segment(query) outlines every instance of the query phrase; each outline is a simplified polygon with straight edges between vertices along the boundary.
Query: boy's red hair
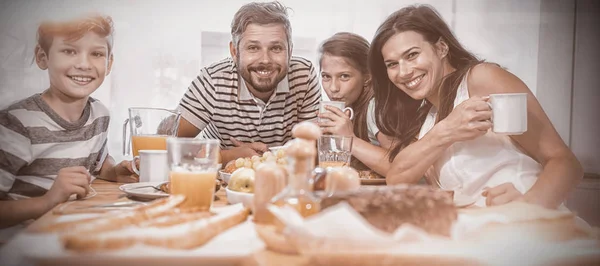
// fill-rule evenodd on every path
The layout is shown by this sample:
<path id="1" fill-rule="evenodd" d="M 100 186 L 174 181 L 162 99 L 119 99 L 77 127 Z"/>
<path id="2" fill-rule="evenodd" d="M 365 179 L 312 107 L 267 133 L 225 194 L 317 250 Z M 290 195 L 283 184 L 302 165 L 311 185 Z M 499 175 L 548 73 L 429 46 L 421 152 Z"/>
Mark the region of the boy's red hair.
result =
<path id="1" fill-rule="evenodd" d="M 79 39 L 88 32 L 93 32 L 102 37 L 106 37 L 108 46 L 108 54 L 112 53 L 113 39 L 113 21 L 110 16 L 92 15 L 67 21 L 47 21 L 40 24 L 37 33 L 37 42 L 40 47 L 47 55 L 54 37 L 59 36 L 63 36 L 69 41 L 75 41 Z"/>

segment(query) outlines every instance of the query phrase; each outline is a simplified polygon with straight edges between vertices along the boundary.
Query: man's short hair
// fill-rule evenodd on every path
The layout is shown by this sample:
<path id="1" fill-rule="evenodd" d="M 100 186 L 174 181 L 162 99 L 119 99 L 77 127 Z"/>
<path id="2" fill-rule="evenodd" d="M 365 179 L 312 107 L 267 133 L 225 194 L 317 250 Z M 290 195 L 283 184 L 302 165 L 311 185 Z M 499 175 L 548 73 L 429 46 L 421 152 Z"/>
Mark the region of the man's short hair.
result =
<path id="1" fill-rule="evenodd" d="M 231 30 L 232 40 L 236 48 L 239 48 L 239 42 L 244 31 L 246 30 L 247 26 L 253 23 L 261 25 L 271 24 L 274 23 L 283 25 L 287 36 L 288 46 L 290 49 L 292 45 L 292 33 L 291 24 L 288 17 L 287 8 L 277 1 L 273 2 L 254 2 L 246 4 L 239 9 L 234 16 L 231 25 Z"/>

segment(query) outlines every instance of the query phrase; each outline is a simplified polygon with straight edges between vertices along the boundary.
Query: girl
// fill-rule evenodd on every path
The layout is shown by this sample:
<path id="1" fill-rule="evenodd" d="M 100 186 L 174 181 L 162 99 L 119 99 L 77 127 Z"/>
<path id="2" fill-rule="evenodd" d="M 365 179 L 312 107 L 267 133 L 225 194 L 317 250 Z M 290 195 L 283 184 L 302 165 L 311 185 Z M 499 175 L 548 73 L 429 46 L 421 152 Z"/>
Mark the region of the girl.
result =
<path id="1" fill-rule="evenodd" d="M 386 150 L 380 146 L 390 147 L 390 142 L 379 130 L 375 125 L 374 114 L 373 88 L 371 82 L 371 76 L 368 71 L 367 62 L 369 47 L 368 41 L 361 36 L 351 33 L 341 32 L 334 35 L 322 43 L 319 49 L 320 56 L 319 61 L 323 88 L 330 99 L 334 101 L 342 101 L 354 110 L 355 114 L 353 120 L 338 108 L 329 106 L 325 107 L 329 112 L 320 113 L 319 118 L 324 118 L 319 123 L 324 133 L 329 134 L 353 136 L 352 154 L 353 158 L 350 165 L 358 170 L 366 170 L 370 168 L 379 174 L 385 176 L 389 167 L 389 162 L 385 159 Z"/>

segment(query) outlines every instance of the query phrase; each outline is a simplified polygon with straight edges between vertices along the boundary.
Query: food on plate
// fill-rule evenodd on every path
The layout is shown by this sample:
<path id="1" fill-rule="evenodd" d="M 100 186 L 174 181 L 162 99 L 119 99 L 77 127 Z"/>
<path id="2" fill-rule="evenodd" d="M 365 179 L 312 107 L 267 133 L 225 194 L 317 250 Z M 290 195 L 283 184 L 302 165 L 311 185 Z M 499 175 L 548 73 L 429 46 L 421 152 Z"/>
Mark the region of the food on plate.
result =
<path id="1" fill-rule="evenodd" d="M 115 250 L 130 247 L 139 244 L 174 249 L 192 249 L 201 246 L 217 235 L 246 220 L 249 214 L 249 209 L 245 208 L 224 214 L 212 216 L 200 213 L 194 214 L 187 214 L 188 217 L 165 218 L 166 220 L 171 219 L 171 222 L 162 223 L 158 222 L 148 224 L 144 227 L 132 227 L 92 234 L 67 234 L 62 236 L 61 240 L 65 249 L 80 252 L 89 252 L 107 250 Z"/>
<path id="2" fill-rule="evenodd" d="M 288 163 L 285 159 L 285 149 L 281 148 L 274 152 L 269 151 L 265 152 L 260 156 L 255 155 L 255 156 L 243 158 L 239 158 L 231 161 L 227 163 L 222 171 L 231 174 L 236 170 L 242 168 L 247 168 L 256 169 L 260 164 L 268 162 L 274 162 L 281 165 L 285 165 Z"/>
<path id="3" fill-rule="evenodd" d="M 164 182 L 166 183 L 162 183 L 159 188 L 160 188 L 161 191 L 166 193 L 169 194 L 170 194 L 170 182 Z"/>
<path id="4" fill-rule="evenodd" d="M 375 172 L 376 171 L 366 170 L 362 170 L 364 171 L 360 171 L 359 174 L 361 179 L 382 179 L 385 177 L 383 177 Z"/>
<path id="5" fill-rule="evenodd" d="M 246 220 L 250 212 L 248 208 L 233 206 L 229 209 L 225 209 L 216 214 L 211 212 L 185 209 L 179 209 L 180 204 L 185 200 L 184 196 L 177 195 L 157 200 L 147 205 L 117 212 L 113 214 L 69 222 L 57 223 L 43 228 L 36 232 L 56 232 L 61 243 L 66 250 L 80 252 L 108 251 L 121 249 L 140 244 L 173 249 L 191 249 L 201 246 L 217 235 Z"/>
<path id="6" fill-rule="evenodd" d="M 233 191 L 249 193 L 254 193 L 255 170 L 250 168 L 240 168 L 233 172 L 231 176 L 230 180 L 228 184 L 228 189 Z"/>
<path id="7" fill-rule="evenodd" d="M 174 195 L 154 201 L 147 205 L 142 205 L 130 210 L 119 212 L 109 217 L 105 216 L 96 217 L 80 220 L 70 221 L 52 224 L 33 230 L 33 232 L 58 232 L 69 231 L 69 233 L 85 235 L 92 233 L 96 233 L 105 231 L 109 231 L 132 225 L 139 224 L 156 217 L 171 213 L 180 204 L 184 201 L 185 197 L 180 195 Z"/>
<path id="8" fill-rule="evenodd" d="M 392 233 L 400 226 L 407 223 L 420 228 L 429 233 L 446 236 L 450 236 L 451 225 L 456 221 L 458 214 L 457 209 L 448 193 L 425 186 L 413 185 L 396 185 L 398 186 L 364 187 L 357 191 L 345 192 L 337 193 L 329 197 L 323 198 L 321 202 L 321 208 L 324 209 L 343 201 L 347 202 L 351 206 L 373 226 L 383 231 Z"/>

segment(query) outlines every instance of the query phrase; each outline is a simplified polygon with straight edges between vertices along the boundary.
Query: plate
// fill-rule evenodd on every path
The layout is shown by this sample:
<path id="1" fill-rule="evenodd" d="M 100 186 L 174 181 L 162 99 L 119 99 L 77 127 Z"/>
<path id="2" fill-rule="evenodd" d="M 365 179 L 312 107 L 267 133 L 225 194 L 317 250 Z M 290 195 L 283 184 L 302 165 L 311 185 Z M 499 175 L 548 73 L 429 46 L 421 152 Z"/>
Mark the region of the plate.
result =
<path id="1" fill-rule="evenodd" d="M 374 178 L 370 179 L 362 178 L 359 180 L 361 181 L 361 185 L 386 185 L 386 181 L 385 178 Z"/>
<path id="2" fill-rule="evenodd" d="M 169 196 L 170 195 L 162 191 L 156 190 L 150 186 L 158 186 L 165 182 L 140 182 L 138 183 L 131 183 L 122 185 L 118 188 L 129 196 L 132 196 L 145 199 L 155 199 Z"/>
<path id="3" fill-rule="evenodd" d="M 269 149 L 272 153 L 276 153 L 279 149 L 283 148 L 283 146 L 272 146 L 274 147 L 269 147 Z"/>

